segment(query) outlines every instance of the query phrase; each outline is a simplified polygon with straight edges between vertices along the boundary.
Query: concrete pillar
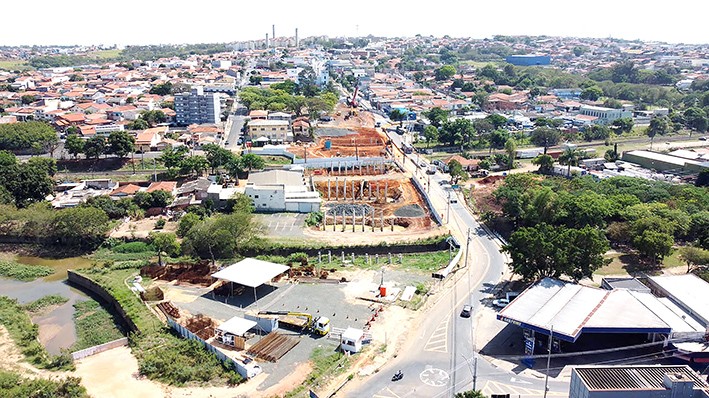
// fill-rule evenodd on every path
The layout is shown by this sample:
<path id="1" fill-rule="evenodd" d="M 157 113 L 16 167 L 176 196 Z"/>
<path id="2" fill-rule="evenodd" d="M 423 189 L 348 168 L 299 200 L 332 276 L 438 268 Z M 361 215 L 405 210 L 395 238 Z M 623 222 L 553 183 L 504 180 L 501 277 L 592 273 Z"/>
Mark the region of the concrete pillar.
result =
<path id="1" fill-rule="evenodd" d="M 328 177 L 328 201 L 332 200 L 331 199 L 331 191 L 330 193 L 331 187 L 331 181 Z"/>
<path id="2" fill-rule="evenodd" d="M 321 251 L 318 251 L 318 263 L 322 263 L 322 255 Z"/>
<path id="3" fill-rule="evenodd" d="M 368 182 L 368 188 L 369 192 L 368 199 L 371 200 L 372 198 L 372 189 L 371 182 Z"/>
<path id="4" fill-rule="evenodd" d="M 336 231 L 337 223 L 336 217 L 336 213 L 334 211 L 333 216 L 333 232 Z"/>
<path id="5" fill-rule="evenodd" d="M 332 254 L 330 250 L 328 250 L 328 263 L 331 263 L 332 261 Z"/>
<path id="6" fill-rule="evenodd" d="M 354 208 L 352 210 L 352 232 L 355 232 L 356 224 L 356 212 Z"/>
<path id="7" fill-rule="evenodd" d="M 383 232 L 384 224 L 384 211 L 382 210 L 380 215 L 381 217 L 381 232 Z"/>
<path id="8" fill-rule="evenodd" d="M 388 260 L 389 264 L 392 264 L 392 257 L 391 253 L 388 253 Z"/>
<path id="9" fill-rule="evenodd" d="M 343 250 L 341 253 L 341 260 L 343 264 L 345 260 L 345 254 Z"/>
<path id="10" fill-rule="evenodd" d="M 346 196 L 347 188 L 346 179 L 344 179 L 343 182 L 343 200 L 346 201 L 347 199 L 347 194 Z"/>
<path id="11" fill-rule="evenodd" d="M 342 232 L 344 232 L 346 228 L 346 216 L 345 211 L 343 208 L 342 215 Z"/>
<path id="12" fill-rule="evenodd" d="M 384 200 L 385 204 L 388 200 L 388 182 L 389 181 L 385 182 L 385 187 Z"/>
<path id="13" fill-rule="evenodd" d="M 379 254 L 375 254 L 375 263 L 378 264 L 379 264 Z"/>
<path id="14" fill-rule="evenodd" d="M 338 177 L 336 177 L 335 181 L 335 185 L 336 191 L 335 198 L 336 202 L 339 198 L 339 184 Z"/>
<path id="15" fill-rule="evenodd" d="M 360 193 L 359 197 L 361 201 L 362 200 L 364 196 L 364 180 L 361 180 L 360 185 Z"/>
<path id="16" fill-rule="evenodd" d="M 366 210 L 364 207 L 362 210 L 362 222 L 361 220 L 362 232 L 366 231 L 365 230 L 365 224 Z"/>
<path id="17" fill-rule="evenodd" d="M 355 182 L 356 181 L 352 180 L 352 184 L 351 188 L 352 194 L 352 199 L 353 201 L 356 200 L 355 195 Z"/>
<path id="18" fill-rule="evenodd" d="M 370 258 L 368 254 L 369 253 L 365 253 L 365 264 L 369 265 L 370 263 Z"/>
<path id="19" fill-rule="evenodd" d="M 353 253 L 351 253 L 351 259 L 353 265 L 355 261 L 355 254 Z"/>

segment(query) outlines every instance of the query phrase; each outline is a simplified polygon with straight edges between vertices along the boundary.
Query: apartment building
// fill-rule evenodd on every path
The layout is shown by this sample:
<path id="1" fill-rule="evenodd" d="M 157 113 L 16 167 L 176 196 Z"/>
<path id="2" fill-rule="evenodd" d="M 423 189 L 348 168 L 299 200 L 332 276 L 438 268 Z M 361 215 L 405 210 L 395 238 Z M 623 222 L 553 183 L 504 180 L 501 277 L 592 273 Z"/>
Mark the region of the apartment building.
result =
<path id="1" fill-rule="evenodd" d="M 202 86 L 193 87 L 190 93 L 179 94 L 175 95 L 175 101 L 176 123 L 179 125 L 202 124 L 212 124 L 220 122 L 220 104 L 219 95 L 210 93 L 205 94 Z"/>
<path id="2" fill-rule="evenodd" d="M 584 105 L 580 107 L 580 114 L 588 116 L 595 117 L 594 123 L 598 124 L 609 125 L 614 121 L 621 118 L 632 118 L 632 112 L 626 110 Z"/>
<path id="3" fill-rule="evenodd" d="M 290 131 L 289 120 L 260 120 L 251 120 L 247 126 L 248 134 L 255 142 L 261 142 L 265 143 L 269 142 L 274 143 L 280 143 L 287 142 L 292 140 L 292 132 Z"/>

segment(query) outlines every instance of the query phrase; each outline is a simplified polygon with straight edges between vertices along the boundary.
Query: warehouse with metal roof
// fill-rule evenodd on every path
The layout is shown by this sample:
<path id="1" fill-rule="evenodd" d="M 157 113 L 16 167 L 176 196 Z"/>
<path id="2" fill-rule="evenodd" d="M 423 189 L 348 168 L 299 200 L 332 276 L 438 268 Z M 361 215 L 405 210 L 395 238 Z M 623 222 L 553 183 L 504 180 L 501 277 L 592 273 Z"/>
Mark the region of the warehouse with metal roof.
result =
<path id="1" fill-rule="evenodd" d="M 663 398 L 667 397 L 684 398 L 702 398 L 709 397 L 709 384 L 688 366 L 669 366 L 656 365 L 652 366 L 592 366 L 576 367 L 572 369 L 569 398 L 592 398 L 596 397 L 611 398 Z"/>

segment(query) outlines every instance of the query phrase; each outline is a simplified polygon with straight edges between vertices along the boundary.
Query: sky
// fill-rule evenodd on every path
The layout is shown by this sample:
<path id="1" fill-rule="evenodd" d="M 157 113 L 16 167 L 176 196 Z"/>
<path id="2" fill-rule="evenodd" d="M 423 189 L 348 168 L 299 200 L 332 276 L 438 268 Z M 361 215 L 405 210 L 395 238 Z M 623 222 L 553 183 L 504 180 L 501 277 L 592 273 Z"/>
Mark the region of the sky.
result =
<path id="1" fill-rule="evenodd" d="M 282 0 L 259 1 L 247 0 L 218 1 L 214 0 L 185 1 L 143 0 L 123 0 L 108 2 L 81 0 L 39 0 L 28 3 L 21 1 L 2 1 L 0 11 L 5 17 L 0 25 L 0 45 L 99 45 L 210 43 L 262 39 L 276 24 L 276 36 L 293 36 L 297 26 L 301 38 L 312 36 L 365 36 L 369 35 L 395 37 L 421 35 L 484 38 L 496 35 L 538 35 L 635 39 L 676 43 L 709 43 L 709 31 L 706 27 L 706 16 L 709 12 L 709 0 L 676 0 L 658 5 L 659 1 L 594 0 L 590 1 L 532 0 L 483 1 L 479 0 L 439 1 L 360 0 L 351 2 L 319 0 L 286 1 Z"/>

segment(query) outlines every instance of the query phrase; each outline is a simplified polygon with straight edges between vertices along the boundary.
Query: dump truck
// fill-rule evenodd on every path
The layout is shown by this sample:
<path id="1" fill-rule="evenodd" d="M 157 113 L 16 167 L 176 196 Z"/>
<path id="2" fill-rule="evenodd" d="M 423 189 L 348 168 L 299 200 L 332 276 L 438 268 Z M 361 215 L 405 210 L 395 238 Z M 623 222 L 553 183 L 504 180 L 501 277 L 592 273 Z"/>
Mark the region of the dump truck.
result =
<path id="1" fill-rule="evenodd" d="M 301 312 L 281 311 L 260 311 L 258 315 L 279 315 L 278 320 L 279 324 L 302 332 L 310 332 L 322 335 L 327 335 L 330 331 L 330 319 L 322 316 L 314 317 L 310 314 Z"/>

